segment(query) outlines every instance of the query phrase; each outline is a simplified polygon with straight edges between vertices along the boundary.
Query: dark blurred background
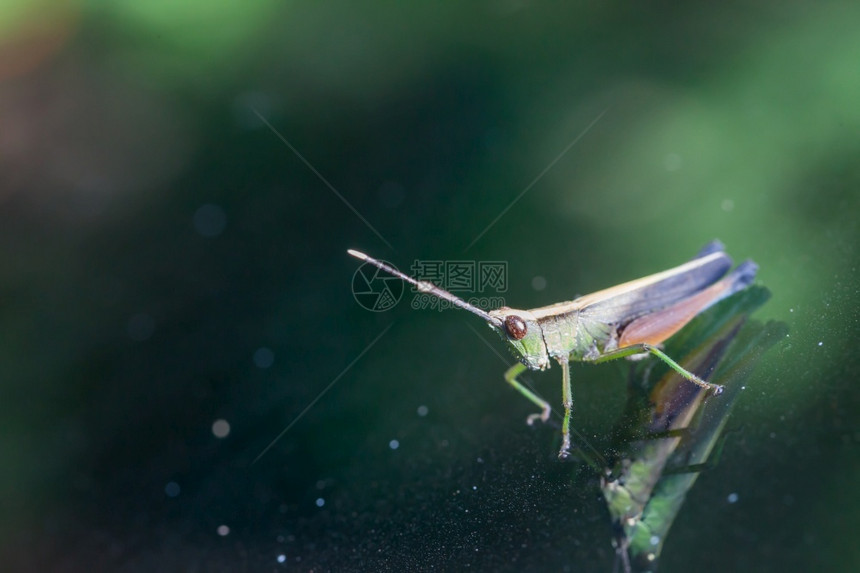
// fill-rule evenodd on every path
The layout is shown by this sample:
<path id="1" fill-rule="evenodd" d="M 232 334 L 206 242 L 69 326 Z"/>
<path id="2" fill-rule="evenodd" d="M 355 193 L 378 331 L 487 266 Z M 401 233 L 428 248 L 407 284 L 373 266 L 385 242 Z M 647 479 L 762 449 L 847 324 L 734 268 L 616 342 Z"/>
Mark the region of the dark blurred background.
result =
<path id="1" fill-rule="evenodd" d="M 735 259 L 755 258 L 774 297 L 756 316 L 786 321 L 792 332 L 762 363 L 738 402 L 721 460 L 699 478 L 665 545 L 661 570 L 849 571 L 860 563 L 855 534 L 860 527 L 858 399 L 858 216 L 860 212 L 860 4 L 848 2 L 568 4 L 507 0 L 470 3 L 167 2 L 107 3 L 88 0 L 7 0 L 0 5 L 0 554 L 3 571 L 141 571 L 612 570 L 611 528 L 594 473 L 555 460 L 558 427 L 524 425 L 533 408 L 501 380 L 512 359 L 479 319 L 463 312 L 412 310 L 407 299 L 387 312 L 368 312 L 353 299 L 354 247 L 408 269 L 415 260 L 505 261 L 508 271 L 507 303 L 520 309 L 548 304 L 680 264 L 711 238 L 721 238 Z M 599 446 L 624 404 L 624 365 L 574 366 L 575 427 Z M 558 408 L 560 371 L 528 377 Z M 586 475 L 584 487 L 573 487 L 571 475 Z"/>

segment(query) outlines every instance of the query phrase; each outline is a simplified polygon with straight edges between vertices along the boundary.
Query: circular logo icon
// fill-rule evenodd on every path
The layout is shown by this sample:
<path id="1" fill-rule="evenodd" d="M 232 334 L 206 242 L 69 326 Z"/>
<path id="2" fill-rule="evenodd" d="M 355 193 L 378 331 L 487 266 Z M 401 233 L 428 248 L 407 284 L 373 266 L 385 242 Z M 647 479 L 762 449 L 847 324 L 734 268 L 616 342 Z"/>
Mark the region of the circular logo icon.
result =
<path id="1" fill-rule="evenodd" d="M 386 272 L 368 263 L 364 263 L 355 272 L 352 282 L 352 293 L 357 303 L 365 309 L 375 312 L 384 312 L 394 307 L 402 297 L 405 287 L 403 281 L 397 277 L 393 277 Z M 382 261 L 395 268 L 390 262 Z"/>

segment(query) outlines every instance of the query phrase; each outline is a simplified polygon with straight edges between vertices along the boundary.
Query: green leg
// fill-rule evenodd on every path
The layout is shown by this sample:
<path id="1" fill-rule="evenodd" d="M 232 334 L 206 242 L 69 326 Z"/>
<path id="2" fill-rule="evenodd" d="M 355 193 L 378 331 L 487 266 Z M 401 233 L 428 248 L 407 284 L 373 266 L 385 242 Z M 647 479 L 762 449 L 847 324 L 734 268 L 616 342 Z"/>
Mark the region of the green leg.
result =
<path id="1" fill-rule="evenodd" d="M 569 452 L 571 444 L 570 437 L 570 419 L 572 407 L 572 394 L 571 390 L 569 362 L 566 357 L 558 360 L 563 372 L 563 404 L 565 411 L 562 428 L 562 444 L 558 455 L 559 459 L 565 459 L 569 456 Z"/>
<path id="2" fill-rule="evenodd" d="M 505 380 L 524 396 L 542 409 L 541 413 L 528 415 L 527 424 L 532 425 L 536 419 L 540 419 L 542 422 L 546 422 L 549 418 L 551 411 L 549 403 L 541 398 L 517 380 L 517 378 L 522 372 L 526 370 L 526 366 L 521 363 L 517 363 L 507 370 L 504 375 Z"/>
<path id="3" fill-rule="evenodd" d="M 707 382 L 685 369 L 658 348 L 650 344 L 644 343 L 639 344 L 608 352 L 592 360 L 593 363 L 600 363 L 637 354 L 644 352 L 648 352 L 656 356 L 677 372 L 683 377 L 699 386 L 712 391 L 715 395 L 720 394 L 723 390 L 723 386 L 718 385 Z"/>

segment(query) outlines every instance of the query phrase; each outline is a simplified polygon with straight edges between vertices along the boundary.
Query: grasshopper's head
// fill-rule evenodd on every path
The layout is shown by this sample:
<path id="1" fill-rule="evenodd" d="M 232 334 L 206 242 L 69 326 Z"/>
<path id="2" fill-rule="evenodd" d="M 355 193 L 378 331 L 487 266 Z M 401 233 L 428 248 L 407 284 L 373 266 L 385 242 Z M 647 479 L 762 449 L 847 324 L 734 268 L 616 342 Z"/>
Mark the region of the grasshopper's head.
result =
<path id="1" fill-rule="evenodd" d="M 509 344 L 520 361 L 530 369 L 535 370 L 543 370 L 550 365 L 549 357 L 541 328 L 533 314 L 528 311 L 502 307 L 489 313 L 490 317 L 500 322 L 498 324 L 494 322 L 489 323 L 492 329 L 498 332 L 503 339 Z"/>

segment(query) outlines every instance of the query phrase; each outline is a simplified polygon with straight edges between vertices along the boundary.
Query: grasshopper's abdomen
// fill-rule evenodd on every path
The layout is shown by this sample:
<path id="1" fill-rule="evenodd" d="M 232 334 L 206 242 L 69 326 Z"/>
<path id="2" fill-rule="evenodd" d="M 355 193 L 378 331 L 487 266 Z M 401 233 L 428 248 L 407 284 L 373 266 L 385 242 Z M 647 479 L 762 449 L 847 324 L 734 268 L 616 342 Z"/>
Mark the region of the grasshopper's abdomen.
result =
<path id="1" fill-rule="evenodd" d="M 549 355 L 555 359 L 563 358 L 567 360 L 579 360 L 598 356 L 613 338 L 614 330 L 611 325 L 585 320 L 578 311 L 542 317 L 539 321 Z"/>

